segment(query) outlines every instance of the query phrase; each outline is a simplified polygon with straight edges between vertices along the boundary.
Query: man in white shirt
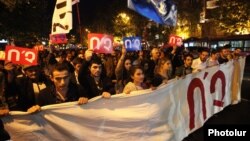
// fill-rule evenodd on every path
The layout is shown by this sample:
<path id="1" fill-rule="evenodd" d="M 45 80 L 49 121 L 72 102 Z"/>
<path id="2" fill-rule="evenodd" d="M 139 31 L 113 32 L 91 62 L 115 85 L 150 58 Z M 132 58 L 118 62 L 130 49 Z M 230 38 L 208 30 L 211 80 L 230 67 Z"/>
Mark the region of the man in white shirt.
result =
<path id="1" fill-rule="evenodd" d="M 193 72 L 201 71 L 201 70 L 206 68 L 207 66 L 207 62 L 206 62 L 209 56 L 209 54 L 208 50 L 202 50 L 198 58 L 194 59 L 192 63 Z"/>

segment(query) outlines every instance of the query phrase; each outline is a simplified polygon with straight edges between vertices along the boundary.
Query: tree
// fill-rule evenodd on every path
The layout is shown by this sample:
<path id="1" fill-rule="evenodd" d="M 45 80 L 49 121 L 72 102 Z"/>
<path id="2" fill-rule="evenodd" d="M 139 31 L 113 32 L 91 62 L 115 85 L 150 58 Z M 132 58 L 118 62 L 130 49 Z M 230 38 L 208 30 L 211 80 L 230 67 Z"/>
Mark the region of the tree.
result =
<path id="1" fill-rule="evenodd" d="M 52 8 L 48 7 L 55 3 L 49 3 L 49 0 L 35 1 L 37 0 L 0 0 L 0 19 L 2 19 L 0 22 L 0 29 L 3 37 L 6 38 L 14 38 L 17 40 L 24 40 L 43 37 L 48 37 L 49 33 L 50 33 L 52 14 Z"/>
<path id="2" fill-rule="evenodd" d="M 133 23 L 132 19 L 131 18 L 128 14 L 124 13 L 119 13 L 116 17 L 114 21 L 114 35 L 121 37 L 131 36 L 135 36 L 136 32 L 136 27 Z"/>
<path id="3" fill-rule="evenodd" d="M 27 3 L 27 4 L 30 3 L 30 0 L 0 0 L 0 3 L 4 4 L 9 11 L 11 11 L 16 8 L 16 6 L 20 4 Z"/>
<path id="4" fill-rule="evenodd" d="M 229 0 L 231 1 L 225 0 L 221 0 L 217 3 L 219 7 L 215 9 L 213 14 L 214 16 L 212 17 L 215 21 L 217 25 L 221 30 L 227 34 L 249 34 L 250 30 L 249 24 L 250 20 L 250 4 L 248 0 Z"/>
<path id="5" fill-rule="evenodd" d="M 178 16 L 177 25 L 175 28 L 175 34 L 176 34 L 185 38 L 192 36 L 196 36 L 197 37 L 201 36 L 200 29 L 199 30 L 200 24 L 200 14 L 204 5 L 203 0 L 185 0 L 187 1 L 179 0 L 174 0 L 176 3 L 178 11 Z"/>

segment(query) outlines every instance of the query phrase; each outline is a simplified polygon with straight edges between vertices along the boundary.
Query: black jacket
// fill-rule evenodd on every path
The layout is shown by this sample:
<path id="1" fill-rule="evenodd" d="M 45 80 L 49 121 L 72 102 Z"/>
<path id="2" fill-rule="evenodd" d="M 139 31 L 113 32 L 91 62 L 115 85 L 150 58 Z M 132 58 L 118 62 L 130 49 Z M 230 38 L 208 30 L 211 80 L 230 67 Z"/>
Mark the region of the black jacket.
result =
<path id="1" fill-rule="evenodd" d="M 18 101 L 17 110 L 26 111 L 31 107 L 37 104 L 36 97 L 35 99 L 35 94 L 33 88 L 33 81 L 30 79 L 24 76 L 23 77 L 19 77 L 17 80 L 17 87 L 16 89 L 18 93 Z M 46 87 L 51 87 L 52 84 L 51 81 L 44 76 L 44 77 L 41 78 L 45 80 L 43 80 L 39 81 L 45 83 Z"/>
<path id="2" fill-rule="evenodd" d="M 78 79 L 81 86 L 86 90 L 88 98 L 90 99 L 94 97 L 98 96 L 102 94 L 102 92 L 108 92 L 112 94 L 116 93 L 115 92 L 112 82 L 112 80 L 105 76 L 105 73 L 102 74 L 101 76 L 99 85 L 96 84 L 94 79 L 95 78 L 91 77 L 89 70 L 88 72 L 89 62 L 85 61 L 84 61 L 80 69 Z M 104 71 L 104 67 L 101 68 L 103 68 L 103 72 Z"/>
<path id="3" fill-rule="evenodd" d="M 47 105 L 54 104 L 62 103 L 62 101 L 58 100 L 57 95 L 57 93 L 54 87 L 47 87 L 39 93 L 38 98 L 38 104 L 39 106 L 43 106 Z M 85 90 L 80 86 L 72 83 L 69 83 L 68 89 L 69 88 L 65 98 L 66 100 L 64 102 L 76 101 L 80 98 L 78 97 L 87 97 L 86 94 Z"/>

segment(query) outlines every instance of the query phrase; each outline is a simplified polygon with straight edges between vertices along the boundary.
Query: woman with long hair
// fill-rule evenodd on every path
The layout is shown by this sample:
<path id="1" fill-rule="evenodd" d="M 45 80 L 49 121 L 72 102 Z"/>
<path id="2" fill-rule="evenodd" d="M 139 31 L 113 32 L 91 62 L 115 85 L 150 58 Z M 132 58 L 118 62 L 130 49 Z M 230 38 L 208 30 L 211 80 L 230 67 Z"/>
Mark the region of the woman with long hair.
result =
<path id="1" fill-rule="evenodd" d="M 155 86 L 153 87 L 159 86 L 163 81 L 163 83 L 167 83 L 167 81 L 173 78 L 174 78 L 172 64 L 170 59 L 166 57 L 163 58 L 158 61 L 158 64 L 156 68 L 155 69 L 155 74 L 151 85 Z"/>

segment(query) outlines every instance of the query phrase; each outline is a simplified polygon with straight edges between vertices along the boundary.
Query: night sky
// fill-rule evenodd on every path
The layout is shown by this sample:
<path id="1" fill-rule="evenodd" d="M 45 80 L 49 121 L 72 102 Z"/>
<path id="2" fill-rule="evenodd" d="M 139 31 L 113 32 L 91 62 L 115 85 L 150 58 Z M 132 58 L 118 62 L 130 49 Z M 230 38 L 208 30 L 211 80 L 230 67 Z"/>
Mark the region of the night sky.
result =
<path id="1" fill-rule="evenodd" d="M 95 19 L 102 18 L 102 16 L 104 16 L 114 9 L 121 8 L 126 8 L 127 6 L 127 0 L 80 0 L 79 6 L 81 19 L 81 24 L 89 26 L 90 25 L 94 22 L 95 22 Z M 76 14 L 76 6 L 74 6 L 73 9 L 74 22 L 77 19 Z M 119 6 L 120 7 L 112 7 L 112 5 L 115 1 Z"/>

